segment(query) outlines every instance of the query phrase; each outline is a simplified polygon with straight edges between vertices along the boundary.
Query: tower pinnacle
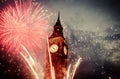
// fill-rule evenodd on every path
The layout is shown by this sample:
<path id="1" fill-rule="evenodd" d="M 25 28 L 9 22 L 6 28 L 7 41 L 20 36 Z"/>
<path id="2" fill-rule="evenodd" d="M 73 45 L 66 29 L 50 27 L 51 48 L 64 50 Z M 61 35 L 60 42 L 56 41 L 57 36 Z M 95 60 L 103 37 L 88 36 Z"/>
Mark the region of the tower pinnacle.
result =
<path id="1" fill-rule="evenodd" d="M 62 26 L 60 20 L 60 12 L 58 12 L 58 18 L 56 24 L 55 23 L 54 27 L 58 27 L 58 26 L 62 28 Z"/>
<path id="2" fill-rule="evenodd" d="M 60 22 L 60 10 L 58 13 L 58 17 L 57 22 Z"/>

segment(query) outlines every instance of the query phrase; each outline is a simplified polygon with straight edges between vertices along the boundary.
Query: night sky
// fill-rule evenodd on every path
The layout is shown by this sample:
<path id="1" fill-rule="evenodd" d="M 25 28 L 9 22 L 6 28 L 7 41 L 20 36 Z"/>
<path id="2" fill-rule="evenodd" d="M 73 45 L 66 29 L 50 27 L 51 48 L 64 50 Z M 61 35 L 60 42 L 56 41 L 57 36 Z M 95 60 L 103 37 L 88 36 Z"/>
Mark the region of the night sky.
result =
<path id="1" fill-rule="evenodd" d="M 69 52 L 71 56 L 71 59 L 75 59 L 77 56 L 81 56 L 83 61 L 82 62 L 77 69 L 74 79 L 120 79 L 120 15 L 119 17 L 120 11 L 120 0 L 37 0 L 33 2 L 38 2 L 42 3 L 42 5 L 54 14 L 50 17 L 50 21 L 49 21 L 51 29 L 55 22 L 56 22 L 58 10 L 61 14 L 61 19 L 64 30 L 64 35 L 66 39 L 68 42 L 69 48 Z M 21 60 L 17 57 L 13 55 L 5 54 L 5 50 L 1 47 L 0 56 L 0 79 L 29 79 L 31 78 L 29 70 L 26 66 L 25 68 L 24 65 Z M 7 3 L 2 3 L 3 0 L 1 0 L 0 5 L 1 12 L 4 6 L 5 7 Z M 10 0 L 8 3 L 13 4 L 12 0 Z M 27 73 L 24 71 L 28 71 Z M 12 63 L 9 62 L 13 61 L 12 62 Z"/>

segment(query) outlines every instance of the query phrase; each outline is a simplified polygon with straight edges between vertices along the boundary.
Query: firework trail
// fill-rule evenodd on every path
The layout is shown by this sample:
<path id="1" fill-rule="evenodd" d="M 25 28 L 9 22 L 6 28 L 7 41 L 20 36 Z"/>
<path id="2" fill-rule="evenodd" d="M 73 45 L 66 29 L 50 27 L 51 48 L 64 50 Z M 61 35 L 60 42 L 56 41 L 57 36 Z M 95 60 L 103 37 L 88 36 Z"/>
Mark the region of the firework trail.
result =
<path id="1" fill-rule="evenodd" d="M 23 0 L 16 0 L 14 6 L 8 5 L 0 14 L 0 45 L 1 45 L 5 48 L 7 52 L 12 53 L 16 53 L 20 54 L 27 63 L 35 77 L 35 79 L 39 79 L 43 77 L 43 75 L 40 60 L 41 60 L 39 55 L 41 55 L 40 53 L 44 52 L 46 43 L 47 35 L 48 35 L 47 32 L 48 31 L 47 28 L 48 27 L 47 20 L 49 18 L 50 14 L 48 14 L 48 10 L 46 10 L 39 4 L 33 5 L 32 1 L 31 0 L 27 0 L 25 3 Z"/>
<path id="2" fill-rule="evenodd" d="M 83 58 L 79 57 L 75 59 L 78 60 L 73 62 L 75 63 L 70 63 L 68 66 L 67 72 L 66 79 L 74 79 L 75 73 L 77 69 L 82 61 L 82 59 Z"/>

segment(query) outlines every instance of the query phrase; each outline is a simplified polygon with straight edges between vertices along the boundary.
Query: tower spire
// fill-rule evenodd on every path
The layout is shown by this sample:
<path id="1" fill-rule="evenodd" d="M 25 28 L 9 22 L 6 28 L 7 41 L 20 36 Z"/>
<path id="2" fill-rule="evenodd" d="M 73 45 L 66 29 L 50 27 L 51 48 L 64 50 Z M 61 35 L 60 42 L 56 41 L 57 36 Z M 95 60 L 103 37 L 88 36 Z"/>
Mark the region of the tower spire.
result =
<path id="1" fill-rule="evenodd" d="M 58 12 L 58 17 L 56 22 L 54 26 L 53 35 L 52 33 L 51 37 L 63 36 L 63 28 L 60 21 L 60 12 Z"/>
<path id="2" fill-rule="evenodd" d="M 60 16 L 60 11 L 58 11 L 58 16 L 56 24 L 55 23 L 54 27 L 59 27 L 57 26 L 61 27 Z"/>
<path id="3" fill-rule="evenodd" d="M 58 17 L 57 22 L 60 22 L 60 11 L 58 11 Z"/>

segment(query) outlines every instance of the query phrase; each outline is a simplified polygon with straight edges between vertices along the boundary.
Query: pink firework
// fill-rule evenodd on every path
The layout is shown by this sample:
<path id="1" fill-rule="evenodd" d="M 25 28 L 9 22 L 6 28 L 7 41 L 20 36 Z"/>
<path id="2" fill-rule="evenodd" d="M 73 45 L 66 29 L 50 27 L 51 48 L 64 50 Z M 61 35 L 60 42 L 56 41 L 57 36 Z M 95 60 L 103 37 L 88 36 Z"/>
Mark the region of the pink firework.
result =
<path id="1" fill-rule="evenodd" d="M 22 45 L 28 49 L 30 51 L 38 52 L 37 51 L 37 50 L 42 48 L 43 43 L 45 43 L 47 36 L 47 26 L 48 26 L 47 22 L 48 16 L 49 18 L 48 11 L 46 10 L 40 5 L 39 4 L 33 5 L 32 1 L 28 1 L 23 3 L 21 3 L 21 0 L 18 1 L 20 2 L 15 1 L 15 6 L 13 7 L 9 5 L 8 7 L 4 9 L 0 15 L 0 43 L 3 47 L 7 49 L 8 52 L 16 52 L 21 50 L 21 45 Z"/>

